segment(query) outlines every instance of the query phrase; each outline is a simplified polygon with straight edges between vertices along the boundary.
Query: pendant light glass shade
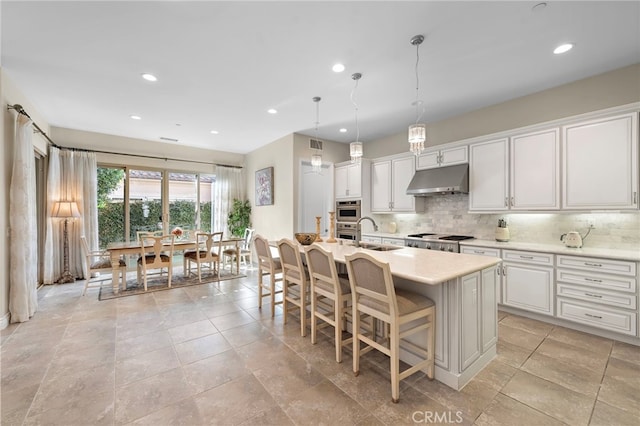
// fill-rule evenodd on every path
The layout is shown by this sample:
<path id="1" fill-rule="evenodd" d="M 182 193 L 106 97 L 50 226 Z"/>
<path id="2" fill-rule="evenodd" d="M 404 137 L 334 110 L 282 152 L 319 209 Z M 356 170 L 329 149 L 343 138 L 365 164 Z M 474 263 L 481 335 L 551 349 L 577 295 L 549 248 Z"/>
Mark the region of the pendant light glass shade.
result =
<path id="1" fill-rule="evenodd" d="M 416 124 L 409 126 L 408 133 L 408 141 L 410 145 L 410 151 L 416 155 L 419 155 L 424 149 L 424 143 L 426 140 L 426 125 L 421 123 L 422 124 Z"/>
<path id="2" fill-rule="evenodd" d="M 351 163 L 360 163 L 363 155 L 363 146 L 362 142 L 357 141 L 355 142 L 350 143 L 350 151 Z"/>
<path id="3" fill-rule="evenodd" d="M 311 157 L 311 163 L 313 171 L 313 172 L 317 173 L 321 173 L 322 163 L 322 156 L 319 154 L 313 154 Z"/>
<path id="4" fill-rule="evenodd" d="M 321 151 L 316 151 L 312 152 L 311 159 L 312 171 L 315 173 L 320 173 L 322 169 L 322 158 Z M 322 98 L 318 97 L 313 97 L 312 99 L 316 106 L 315 134 L 317 143 L 321 143 L 318 136 L 319 116 L 319 104 Z"/>
<path id="5" fill-rule="evenodd" d="M 422 123 L 419 123 L 421 117 L 424 112 L 424 107 L 422 101 L 419 100 L 419 76 L 418 72 L 419 56 L 419 46 L 424 41 L 424 37 L 421 35 L 415 35 L 409 42 L 416 47 L 416 62 L 415 66 L 416 84 L 416 98 L 414 103 L 416 110 L 416 123 L 408 127 L 408 142 L 410 145 L 410 151 L 417 156 L 424 150 L 424 144 L 426 140 L 426 125 Z M 422 113 L 418 112 L 422 106 Z"/>

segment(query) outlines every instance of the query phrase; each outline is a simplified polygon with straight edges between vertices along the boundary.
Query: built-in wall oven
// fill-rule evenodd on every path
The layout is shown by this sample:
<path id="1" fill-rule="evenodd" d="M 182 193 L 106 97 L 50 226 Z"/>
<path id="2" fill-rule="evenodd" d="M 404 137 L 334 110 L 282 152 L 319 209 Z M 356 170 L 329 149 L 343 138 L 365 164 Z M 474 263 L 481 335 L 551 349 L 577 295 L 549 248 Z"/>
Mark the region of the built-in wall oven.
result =
<path id="1" fill-rule="evenodd" d="M 347 201 L 336 201 L 336 222 L 340 223 L 343 222 L 348 222 L 353 223 L 358 221 L 361 217 L 361 200 L 351 200 Z"/>
<path id="2" fill-rule="evenodd" d="M 339 222 L 336 225 L 336 238 L 350 240 L 354 240 L 355 242 L 357 231 L 357 226 L 354 222 L 349 223 Z"/>

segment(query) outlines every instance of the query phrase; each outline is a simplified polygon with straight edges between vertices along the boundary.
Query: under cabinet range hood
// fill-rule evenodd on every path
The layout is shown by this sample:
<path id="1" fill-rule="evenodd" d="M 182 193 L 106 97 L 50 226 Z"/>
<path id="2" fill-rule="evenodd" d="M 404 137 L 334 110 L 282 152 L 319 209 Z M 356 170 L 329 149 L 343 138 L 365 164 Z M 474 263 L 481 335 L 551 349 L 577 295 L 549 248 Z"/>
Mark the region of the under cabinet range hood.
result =
<path id="1" fill-rule="evenodd" d="M 468 193 L 468 171 L 469 165 L 467 163 L 450 166 L 440 167 L 424 170 L 420 170 L 416 172 L 409 185 L 406 192 L 408 195 L 421 196 L 426 196 L 450 193 Z"/>

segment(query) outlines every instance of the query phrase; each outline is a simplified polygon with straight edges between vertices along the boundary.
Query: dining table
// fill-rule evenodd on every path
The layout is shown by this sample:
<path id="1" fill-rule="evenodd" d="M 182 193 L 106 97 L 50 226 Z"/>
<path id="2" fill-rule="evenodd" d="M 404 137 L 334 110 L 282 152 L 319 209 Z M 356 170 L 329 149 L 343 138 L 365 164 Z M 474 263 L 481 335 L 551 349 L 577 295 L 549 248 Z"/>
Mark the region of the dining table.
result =
<path id="1" fill-rule="evenodd" d="M 120 280 L 119 267 L 120 259 L 122 255 L 141 254 L 141 244 L 137 241 L 127 241 L 125 242 L 112 242 L 107 245 L 107 251 L 110 253 L 112 269 L 112 276 L 113 290 L 114 294 L 118 294 L 121 286 Z M 188 238 L 186 239 L 176 239 L 173 244 L 174 250 L 182 251 L 192 249 L 196 249 L 197 244 L 195 238 Z M 221 242 L 222 247 L 234 246 L 238 254 L 240 242 L 245 240 L 242 238 L 233 237 L 223 239 Z M 240 256 L 236 256 L 236 271 L 239 271 L 240 263 Z M 152 249 L 152 243 L 144 246 Z M 170 247 L 170 242 L 164 245 L 168 248 Z M 124 283 L 126 286 L 126 276 Z"/>

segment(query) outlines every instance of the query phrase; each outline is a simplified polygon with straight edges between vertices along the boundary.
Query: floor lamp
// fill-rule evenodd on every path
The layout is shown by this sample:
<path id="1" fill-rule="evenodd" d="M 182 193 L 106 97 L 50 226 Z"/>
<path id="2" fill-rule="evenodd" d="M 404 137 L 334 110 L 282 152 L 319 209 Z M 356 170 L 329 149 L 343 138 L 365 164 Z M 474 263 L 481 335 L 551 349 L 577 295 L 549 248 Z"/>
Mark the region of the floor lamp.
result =
<path id="1" fill-rule="evenodd" d="M 80 215 L 75 201 L 59 201 L 54 203 L 52 217 L 60 218 L 64 218 L 63 238 L 64 244 L 64 271 L 62 277 L 56 282 L 60 284 L 74 282 L 75 278 L 69 269 L 69 251 L 68 228 L 68 223 L 69 219 L 78 218 Z"/>

